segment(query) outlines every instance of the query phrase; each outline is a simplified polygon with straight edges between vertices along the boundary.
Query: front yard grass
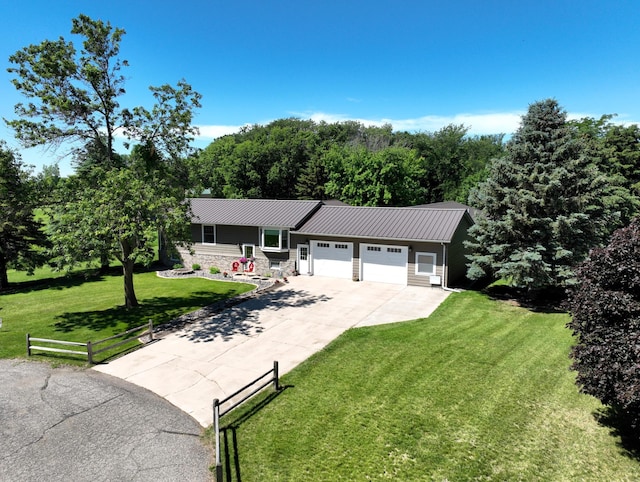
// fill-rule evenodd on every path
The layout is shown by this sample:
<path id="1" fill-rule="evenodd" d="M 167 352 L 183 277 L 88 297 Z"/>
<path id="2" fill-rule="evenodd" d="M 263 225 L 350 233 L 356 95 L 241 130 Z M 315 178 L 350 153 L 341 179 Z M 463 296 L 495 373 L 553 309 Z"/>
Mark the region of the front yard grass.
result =
<path id="1" fill-rule="evenodd" d="M 120 274 L 88 275 L 89 271 L 75 274 L 70 277 L 55 275 L 48 278 L 44 270 L 32 278 L 20 278 L 17 273 L 13 273 L 12 281 L 17 280 L 14 290 L 6 293 L 0 293 L 0 318 L 4 319 L 0 333 L 0 358 L 26 357 L 26 332 L 34 337 L 58 339 L 81 342 L 96 341 L 147 323 L 150 318 L 155 325 L 165 323 L 180 315 L 251 290 L 255 287 L 249 284 L 217 281 L 200 278 L 170 279 L 159 278 L 155 272 L 141 272 L 134 275 L 135 290 L 140 306 L 134 309 L 125 310 L 123 280 Z M 86 358 L 64 355 L 43 354 L 35 351 L 37 359 L 61 361 L 65 363 L 86 363 Z"/>
<path id="2" fill-rule="evenodd" d="M 451 295 L 431 317 L 403 323 L 352 329 L 281 379 L 286 388 L 277 395 L 263 395 L 221 419 L 226 430 L 227 446 L 233 480 L 297 481 L 450 480 L 538 480 L 542 481 L 605 480 L 640 480 L 638 453 L 624 446 L 612 428 L 598 422 L 607 414 L 598 401 L 577 391 L 568 355 L 572 340 L 565 313 L 538 313 L 491 299 L 474 291 Z"/>

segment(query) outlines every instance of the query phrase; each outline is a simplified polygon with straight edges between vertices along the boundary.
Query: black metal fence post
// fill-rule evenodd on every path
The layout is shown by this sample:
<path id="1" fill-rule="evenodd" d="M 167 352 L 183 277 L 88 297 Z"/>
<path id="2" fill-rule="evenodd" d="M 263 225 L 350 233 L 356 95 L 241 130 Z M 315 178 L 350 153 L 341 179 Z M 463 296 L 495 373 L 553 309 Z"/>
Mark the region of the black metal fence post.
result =
<path id="1" fill-rule="evenodd" d="M 279 391 L 280 388 L 279 383 L 279 368 L 278 361 L 274 361 L 274 369 L 273 367 L 274 375 L 274 387 L 275 391 Z"/>
<path id="2" fill-rule="evenodd" d="M 219 417 L 219 401 L 217 398 L 213 400 L 213 420 L 214 424 L 215 444 L 215 482 L 222 482 L 223 478 L 223 473 L 221 461 L 220 448 L 220 440 Z"/>

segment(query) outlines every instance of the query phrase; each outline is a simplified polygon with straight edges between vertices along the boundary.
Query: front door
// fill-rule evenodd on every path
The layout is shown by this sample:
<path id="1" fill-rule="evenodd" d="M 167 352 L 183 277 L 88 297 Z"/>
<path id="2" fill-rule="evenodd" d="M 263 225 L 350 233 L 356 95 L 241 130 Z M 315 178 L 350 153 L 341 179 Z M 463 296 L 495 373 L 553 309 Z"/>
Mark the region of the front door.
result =
<path id="1" fill-rule="evenodd" d="M 310 274 L 309 253 L 309 245 L 298 245 L 297 250 L 297 254 L 298 270 L 299 274 Z"/>

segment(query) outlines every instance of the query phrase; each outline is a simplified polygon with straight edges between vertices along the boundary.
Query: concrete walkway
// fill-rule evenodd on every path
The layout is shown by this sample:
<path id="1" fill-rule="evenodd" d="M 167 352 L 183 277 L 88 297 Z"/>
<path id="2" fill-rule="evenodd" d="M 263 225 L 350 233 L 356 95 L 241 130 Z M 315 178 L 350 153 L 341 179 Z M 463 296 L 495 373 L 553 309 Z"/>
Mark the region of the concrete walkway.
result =
<path id="1" fill-rule="evenodd" d="M 316 277 L 300 276 L 289 278 L 289 283 L 206 319 L 200 320 L 171 333 L 164 334 L 161 339 L 107 364 L 96 366 L 96 370 L 121 378 L 150 390 L 163 397 L 193 417 L 203 426 L 212 424 L 212 400 L 224 398 L 272 368 L 274 359 L 279 362 L 280 374 L 284 374 L 315 353 L 349 328 L 409 320 L 428 316 L 447 296 L 448 292 L 435 288 L 423 288 Z"/>

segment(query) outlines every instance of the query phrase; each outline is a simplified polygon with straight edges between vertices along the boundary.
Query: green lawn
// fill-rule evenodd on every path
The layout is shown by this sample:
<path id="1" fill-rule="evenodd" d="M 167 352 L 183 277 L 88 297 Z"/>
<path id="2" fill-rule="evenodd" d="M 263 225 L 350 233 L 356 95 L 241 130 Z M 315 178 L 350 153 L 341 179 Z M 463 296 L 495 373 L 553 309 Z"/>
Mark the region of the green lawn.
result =
<path id="1" fill-rule="evenodd" d="M 475 292 L 452 294 L 430 318 L 403 323 L 350 330 L 325 349 L 282 378 L 287 388 L 277 395 L 264 395 L 223 418 L 232 473 L 239 469 L 242 480 L 251 481 L 485 480 L 606 481 L 640 480 L 640 464 L 637 453 L 624 448 L 618 436 L 597 421 L 604 411 L 597 400 L 578 393 L 568 357 L 573 338 L 566 328 L 567 314 L 536 313 L 485 297 Z"/>
<path id="2" fill-rule="evenodd" d="M 209 280 L 201 278 L 165 279 L 157 277 L 155 272 L 143 272 L 135 274 L 134 279 L 136 294 L 141 306 L 130 310 L 124 308 L 124 292 L 122 275 L 87 276 L 80 272 L 71 277 L 53 275 L 47 270 L 39 270 L 34 277 L 27 277 L 15 272 L 9 274 L 11 283 L 16 283 L 14 291 L 0 294 L 0 318 L 4 319 L 0 333 L 0 358 L 6 358 L 26 356 L 26 332 L 35 337 L 59 339 L 82 342 L 95 341 L 146 323 L 151 318 L 155 325 L 165 323 L 182 314 L 253 289 L 254 285 Z M 38 354 L 35 358 L 48 360 L 55 359 L 73 363 L 75 358 Z"/>

